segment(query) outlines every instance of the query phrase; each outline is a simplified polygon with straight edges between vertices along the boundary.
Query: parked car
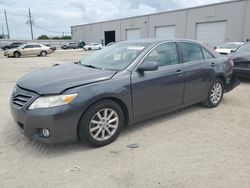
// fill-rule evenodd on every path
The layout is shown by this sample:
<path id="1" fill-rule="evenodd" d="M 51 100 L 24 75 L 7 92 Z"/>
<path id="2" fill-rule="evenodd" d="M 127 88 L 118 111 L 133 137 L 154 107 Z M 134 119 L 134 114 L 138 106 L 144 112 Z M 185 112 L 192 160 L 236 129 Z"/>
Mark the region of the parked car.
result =
<path id="1" fill-rule="evenodd" d="M 224 43 L 223 45 L 216 47 L 216 49 L 215 50 L 219 53 L 225 55 L 226 55 L 233 52 L 237 49 L 242 45 L 245 43 L 242 42 L 226 42 L 228 43 Z"/>
<path id="2" fill-rule="evenodd" d="M 61 47 L 63 49 L 75 49 L 79 48 L 79 46 L 78 42 L 70 42 L 66 44 Z"/>
<path id="3" fill-rule="evenodd" d="M 22 56 L 36 55 L 39 56 L 46 56 L 48 54 L 52 53 L 53 51 L 50 47 L 42 45 L 43 44 L 29 43 L 28 44 L 24 44 L 20 46 L 17 48 L 10 49 L 5 51 L 4 54 L 5 56 L 10 57 L 14 57 L 18 58 Z"/>
<path id="4" fill-rule="evenodd" d="M 54 46 L 52 46 L 48 44 L 46 45 L 44 45 L 50 47 L 54 52 L 56 49 L 56 47 Z"/>
<path id="5" fill-rule="evenodd" d="M 57 143 L 73 141 L 78 139 L 96 147 L 104 146 L 115 140 L 123 127 L 150 118 L 197 103 L 203 103 L 206 107 L 211 108 L 218 106 L 222 100 L 224 92 L 228 92 L 239 84 L 233 73 L 232 61 L 228 57 L 220 55 L 197 42 L 183 39 L 173 40 L 145 39 L 132 42 L 127 41 L 116 43 L 85 58 L 78 63 L 59 65 L 31 73 L 18 80 L 11 97 L 10 106 L 12 115 L 19 128 L 28 137 L 36 141 L 47 143 Z"/>
<path id="6" fill-rule="evenodd" d="M 84 46 L 83 49 L 86 50 L 98 50 L 102 49 L 102 45 L 97 43 L 89 43 L 89 44 Z"/>
<path id="7" fill-rule="evenodd" d="M 0 48 L 3 50 L 6 50 L 19 47 L 19 46 L 23 44 L 22 42 L 14 42 L 9 45 L 6 45 Z"/>
<path id="8" fill-rule="evenodd" d="M 234 62 L 234 71 L 237 76 L 243 78 L 249 78 L 250 80 L 250 42 L 247 42 L 239 48 L 233 53 L 228 56 L 231 57 Z"/>

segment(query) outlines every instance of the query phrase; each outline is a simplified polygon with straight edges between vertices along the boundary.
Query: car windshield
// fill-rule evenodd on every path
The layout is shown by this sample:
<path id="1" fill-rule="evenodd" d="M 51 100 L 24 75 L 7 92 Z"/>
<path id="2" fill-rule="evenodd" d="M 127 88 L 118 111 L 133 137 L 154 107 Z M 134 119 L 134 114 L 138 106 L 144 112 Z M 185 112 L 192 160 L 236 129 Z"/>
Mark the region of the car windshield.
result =
<path id="1" fill-rule="evenodd" d="M 236 52 L 250 52 L 250 42 L 248 42 L 246 43 L 236 50 Z"/>
<path id="2" fill-rule="evenodd" d="M 143 50 L 146 46 L 148 44 L 128 44 L 124 43 L 122 44 L 115 44 L 111 46 L 109 46 L 84 58 L 80 61 L 82 65 L 88 66 L 94 68 L 104 69 L 113 70 L 122 70 L 128 66 Z"/>
<path id="3" fill-rule="evenodd" d="M 226 43 L 220 46 L 219 47 L 219 48 L 230 49 L 236 49 L 242 45 L 238 43 Z"/>
<path id="4" fill-rule="evenodd" d="M 18 47 L 18 48 L 22 48 L 27 44 L 23 44 Z"/>

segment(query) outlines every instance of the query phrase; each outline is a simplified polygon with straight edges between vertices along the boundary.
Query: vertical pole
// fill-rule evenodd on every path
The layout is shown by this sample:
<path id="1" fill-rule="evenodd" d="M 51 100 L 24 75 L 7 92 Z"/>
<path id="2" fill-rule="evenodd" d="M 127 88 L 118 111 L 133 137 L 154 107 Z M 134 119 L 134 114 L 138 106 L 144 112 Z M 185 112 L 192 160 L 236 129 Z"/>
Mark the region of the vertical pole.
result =
<path id="1" fill-rule="evenodd" d="M 2 23 L 2 35 L 4 39 L 5 37 L 3 25 Z"/>
<path id="2" fill-rule="evenodd" d="M 8 39 L 10 39 L 9 29 L 7 15 L 5 8 L 4 10 L 5 18 L 7 31 L 8 35 Z"/>
<path id="3" fill-rule="evenodd" d="M 31 16 L 30 7 L 29 9 L 29 19 L 31 32 L 31 37 L 33 41 L 33 32 L 32 23 Z"/>

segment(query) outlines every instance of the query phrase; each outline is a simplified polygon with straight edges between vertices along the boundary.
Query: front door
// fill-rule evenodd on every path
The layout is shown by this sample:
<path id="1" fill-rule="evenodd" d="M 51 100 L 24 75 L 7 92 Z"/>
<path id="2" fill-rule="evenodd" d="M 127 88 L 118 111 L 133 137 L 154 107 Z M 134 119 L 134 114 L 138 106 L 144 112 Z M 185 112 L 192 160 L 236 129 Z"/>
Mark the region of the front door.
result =
<path id="1" fill-rule="evenodd" d="M 184 87 L 184 78 L 183 73 L 182 66 L 179 62 L 178 54 L 177 49 L 175 42 L 169 42 L 158 45 L 144 58 L 143 62 L 151 61 L 152 62 L 156 62 L 159 68 L 158 70 L 154 71 L 148 71 L 142 72 L 134 71 L 131 75 L 132 90 L 132 94 L 134 117 L 136 119 L 142 119 L 149 115 L 163 111 L 177 106 L 182 104 L 183 93 Z"/>

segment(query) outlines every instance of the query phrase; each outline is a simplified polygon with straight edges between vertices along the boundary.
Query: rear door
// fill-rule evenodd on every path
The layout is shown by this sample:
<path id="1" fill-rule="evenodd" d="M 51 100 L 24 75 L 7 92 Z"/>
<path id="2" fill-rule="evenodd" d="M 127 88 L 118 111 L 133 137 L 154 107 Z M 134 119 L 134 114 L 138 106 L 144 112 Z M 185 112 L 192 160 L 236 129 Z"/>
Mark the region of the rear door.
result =
<path id="1" fill-rule="evenodd" d="M 209 52 L 204 48 L 198 44 L 197 43 L 187 42 L 178 42 L 177 45 L 181 56 L 183 67 L 185 71 L 184 75 L 185 77 L 185 86 L 183 103 L 186 104 L 192 104 L 198 102 L 200 102 L 204 100 L 207 94 L 208 88 L 209 88 L 211 83 L 215 76 L 214 65 L 215 67 L 215 60 L 212 54 Z"/>
<path id="2" fill-rule="evenodd" d="M 40 53 L 42 49 L 41 45 L 40 45 L 36 44 L 38 45 L 33 45 L 32 52 L 31 56 L 32 55 L 40 55 Z"/>
<path id="3" fill-rule="evenodd" d="M 184 77 L 182 73 L 182 66 L 179 62 L 178 56 L 177 49 L 175 42 L 167 42 L 159 45 L 152 49 L 144 59 L 143 62 L 152 61 L 158 63 L 159 69 L 155 71 L 150 71 L 140 72 L 136 71 L 132 72 L 131 78 L 132 86 L 132 94 L 134 115 L 135 119 L 141 119 L 145 118 L 145 116 L 160 112 L 164 110 L 170 109 L 182 104 L 184 85 Z"/>

